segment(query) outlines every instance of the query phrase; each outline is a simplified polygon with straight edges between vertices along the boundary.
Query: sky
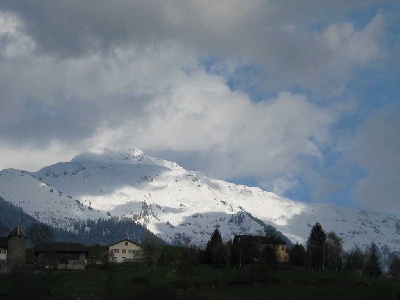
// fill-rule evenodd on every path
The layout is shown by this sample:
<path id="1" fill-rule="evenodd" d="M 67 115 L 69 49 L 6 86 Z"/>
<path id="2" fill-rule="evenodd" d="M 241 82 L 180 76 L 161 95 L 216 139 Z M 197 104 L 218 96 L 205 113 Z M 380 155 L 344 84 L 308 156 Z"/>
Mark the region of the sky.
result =
<path id="1" fill-rule="evenodd" d="M 0 169 L 13 168 L 34 171 L 60 161 L 68 161 L 82 151 L 104 148 L 123 149 L 135 146 L 150 155 L 174 161 L 189 170 L 198 170 L 212 177 L 262 188 L 292 199 L 307 202 L 324 202 L 385 212 L 400 215 L 400 1 L 344 0 L 328 1 L 306 0 L 214 0 L 192 1 L 170 0 L 131 0 L 9 1 L 1 0 L 0 5 Z"/>

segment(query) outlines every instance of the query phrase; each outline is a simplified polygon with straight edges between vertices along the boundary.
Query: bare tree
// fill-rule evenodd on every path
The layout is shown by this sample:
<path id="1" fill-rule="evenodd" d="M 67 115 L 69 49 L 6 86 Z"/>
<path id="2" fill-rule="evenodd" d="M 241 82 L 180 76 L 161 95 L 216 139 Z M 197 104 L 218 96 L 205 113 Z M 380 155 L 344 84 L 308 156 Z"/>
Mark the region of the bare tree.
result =
<path id="1" fill-rule="evenodd" d="M 141 244 L 142 248 L 142 255 L 143 261 L 146 265 L 146 266 L 150 268 L 150 280 L 152 281 L 154 277 L 154 274 L 156 270 L 158 261 L 161 255 L 161 247 L 160 243 L 155 236 L 153 236 L 149 234 L 148 234 L 144 236 L 144 237 Z"/>
<path id="2" fill-rule="evenodd" d="M 356 246 L 350 251 L 351 252 L 345 253 L 344 258 L 345 262 L 344 266 L 346 270 L 356 273 L 361 274 L 362 271 L 364 267 L 366 259 L 366 255 L 365 254 L 361 249 L 360 247 Z"/>
<path id="3" fill-rule="evenodd" d="M 341 268 L 342 266 L 342 253 L 343 249 L 342 248 L 343 243 L 341 238 L 333 232 L 328 232 L 327 235 L 326 243 L 325 248 L 325 264 L 328 268 L 337 270 Z"/>
<path id="4" fill-rule="evenodd" d="M 176 269 L 178 276 L 180 276 L 182 280 L 185 284 L 189 284 L 191 280 L 194 273 L 195 268 L 199 263 L 199 253 L 198 248 L 190 244 L 190 239 L 186 238 L 184 242 L 184 246 L 181 253 L 180 252 L 180 257 L 178 262 L 177 265 L 177 269 Z"/>
<path id="5" fill-rule="evenodd" d="M 400 277 L 400 257 L 397 255 L 393 255 L 390 260 L 389 266 L 389 270 L 391 274 L 395 277 Z"/>
<path id="6" fill-rule="evenodd" d="M 377 246 L 373 241 L 369 247 L 368 246 L 367 253 L 367 258 L 364 271 L 365 275 L 372 277 L 378 277 L 382 274 L 382 269 L 380 264 L 378 254 L 379 256 L 379 251 Z"/>

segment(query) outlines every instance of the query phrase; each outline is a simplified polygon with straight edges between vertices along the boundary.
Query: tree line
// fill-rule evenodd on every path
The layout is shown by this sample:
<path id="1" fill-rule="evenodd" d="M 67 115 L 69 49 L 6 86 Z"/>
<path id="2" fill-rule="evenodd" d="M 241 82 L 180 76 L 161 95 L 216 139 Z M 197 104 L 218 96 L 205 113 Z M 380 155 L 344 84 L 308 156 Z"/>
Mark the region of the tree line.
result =
<path id="1" fill-rule="evenodd" d="M 325 232 L 320 223 L 316 223 L 311 230 L 305 246 L 301 244 L 297 243 L 288 250 L 290 265 L 306 267 L 313 270 L 341 270 L 371 277 L 378 277 L 383 274 L 383 270 L 378 247 L 374 241 L 369 246 L 364 249 L 356 246 L 349 251 L 344 251 L 342 239 L 334 232 Z M 278 262 L 276 255 L 276 246 L 271 245 L 262 247 L 256 243 L 248 245 L 246 249 L 240 249 L 239 245 L 231 241 L 224 243 L 218 229 L 215 229 L 208 242 L 204 253 L 200 255 L 200 260 L 206 263 L 219 267 L 235 264 L 245 264 L 257 262 L 268 268 L 275 270 L 283 263 Z M 400 277 L 400 256 L 396 254 L 392 253 L 389 260 L 389 273 L 396 277 Z M 266 234 L 273 237 L 275 233 L 271 232 Z"/>
<path id="2" fill-rule="evenodd" d="M 326 269 L 333 270 L 341 270 L 372 277 L 379 277 L 384 272 L 381 264 L 378 246 L 373 241 L 364 250 L 357 245 L 349 251 L 344 251 L 342 240 L 336 233 L 332 232 L 325 233 L 320 223 L 316 223 L 312 228 L 305 247 L 297 242 L 291 249 L 289 253 L 291 264 L 295 266 L 304 266 L 309 268 L 322 270 Z M 400 258 L 397 254 L 391 253 L 389 263 L 389 273 L 396 277 L 400 277 Z"/>

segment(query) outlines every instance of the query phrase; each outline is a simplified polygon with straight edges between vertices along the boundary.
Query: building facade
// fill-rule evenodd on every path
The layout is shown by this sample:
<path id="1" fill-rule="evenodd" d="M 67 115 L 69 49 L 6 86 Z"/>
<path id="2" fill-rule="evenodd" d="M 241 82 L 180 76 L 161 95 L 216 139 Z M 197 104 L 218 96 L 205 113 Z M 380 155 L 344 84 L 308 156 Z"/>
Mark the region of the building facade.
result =
<path id="1" fill-rule="evenodd" d="M 131 262 L 140 261 L 142 257 L 142 247 L 138 244 L 128 239 L 124 239 L 113 244 L 109 245 L 109 261 L 118 263 L 125 262 Z"/>
<path id="2" fill-rule="evenodd" d="M 238 255 L 240 261 L 243 259 L 244 262 L 255 261 L 254 254 L 262 250 L 266 247 L 272 247 L 275 251 L 276 257 L 278 262 L 284 263 L 289 261 L 289 257 L 285 241 L 278 237 L 266 237 L 262 236 L 242 235 L 236 235 L 234 238 L 233 243 L 239 251 Z"/>
<path id="3" fill-rule="evenodd" d="M 86 264 L 86 259 L 88 252 L 88 248 L 79 243 L 53 242 L 43 241 L 45 242 L 40 242 L 33 247 L 35 257 L 38 265 L 49 266 L 53 266 L 59 269 L 84 269 Z"/>
<path id="4" fill-rule="evenodd" d="M 17 226 L 11 231 L 7 237 L 0 237 L 0 264 L 6 264 L 11 266 L 20 265 L 25 265 L 26 247 L 26 236 L 21 228 Z"/>
<path id="5" fill-rule="evenodd" d="M 7 253 L 8 245 L 8 241 L 6 237 L 0 237 L 0 264 L 6 264 L 7 260 Z"/>

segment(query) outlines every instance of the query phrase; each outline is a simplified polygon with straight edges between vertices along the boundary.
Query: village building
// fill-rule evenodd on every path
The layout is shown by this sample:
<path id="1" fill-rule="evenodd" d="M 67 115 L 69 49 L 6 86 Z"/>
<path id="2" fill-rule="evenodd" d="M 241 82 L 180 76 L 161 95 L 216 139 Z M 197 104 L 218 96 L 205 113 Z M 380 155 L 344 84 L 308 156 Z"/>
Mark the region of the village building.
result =
<path id="1" fill-rule="evenodd" d="M 0 237 L 0 264 L 5 265 L 14 266 L 25 265 L 26 245 L 26 236 L 21 228 L 17 226 L 11 231 L 7 237 Z"/>
<path id="2" fill-rule="evenodd" d="M 289 255 L 286 246 L 287 243 L 279 237 L 251 236 L 253 235 L 236 235 L 234 238 L 233 243 L 239 250 L 239 256 L 252 260 L 250 251 L 256 247 L 260 250 L 264 249 L 266 247 L 274 247 L 278 263 L 279 262 L 289 262 Z"/>
<path id="3" fill-rule="evenodd" d="M 86 260 L 88 253 L 88 248 L 79 243 L 54 242 L 42 241 L 33 246 L 34 254 L 38 265 L 51 266 L 55 267 L 59 269 L 85 269 Z"/>
<path id="4" fill-rule="evenodd" d="M 122 240 L 117 242 L 110 245 L 109 246 L 109 261 L 111 262 L 115 262 L 119 263 L 124 262 L 131 262 L 140 261 L 142 257 L 142 251 L 143 251 L 142 247 L 138 244 L 128 239 L 124 239 Z"/>
<path id="5" fill-rule="evenodd" d="M 6 237 L 0 237 L 0 264 L 6 264 L 7 260 L 7 253 L 8 245 L 8 241 Z"/>

